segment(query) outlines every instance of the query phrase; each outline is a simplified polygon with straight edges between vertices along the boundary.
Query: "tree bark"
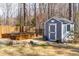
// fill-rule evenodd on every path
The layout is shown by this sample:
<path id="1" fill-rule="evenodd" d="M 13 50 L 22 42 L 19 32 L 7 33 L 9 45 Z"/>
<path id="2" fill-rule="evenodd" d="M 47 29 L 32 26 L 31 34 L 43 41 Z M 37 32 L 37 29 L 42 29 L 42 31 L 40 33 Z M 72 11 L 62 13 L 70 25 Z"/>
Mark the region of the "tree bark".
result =
<path id="1" fill-rule="evenodd" d="M 71 20 L 72 14 L 72 9 L 71 11 L 72 7 L 71 9 L 71 3 L 69 3 L 69 20 Z"/>

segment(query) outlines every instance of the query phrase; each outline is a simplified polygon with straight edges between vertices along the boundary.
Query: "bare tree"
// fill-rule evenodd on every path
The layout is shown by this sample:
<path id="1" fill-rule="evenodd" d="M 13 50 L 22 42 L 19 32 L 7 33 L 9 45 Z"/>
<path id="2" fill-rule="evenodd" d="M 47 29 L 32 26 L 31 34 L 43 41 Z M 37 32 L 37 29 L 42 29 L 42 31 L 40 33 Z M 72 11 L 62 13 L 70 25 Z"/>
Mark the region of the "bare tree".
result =
<path id="1" fill-rule="evenodd" d="M 50 3 L 48 3 L 48 20 L 50 17 Z"/>
<path id="2" fill-rule="evenodd" d="M 69 3 L 69 20 L 71 20 L 72 14 L 71 15 L 72 11 L 71 8 L 72 10 L 71 6 L 72 8 L 71 3 Z"/>

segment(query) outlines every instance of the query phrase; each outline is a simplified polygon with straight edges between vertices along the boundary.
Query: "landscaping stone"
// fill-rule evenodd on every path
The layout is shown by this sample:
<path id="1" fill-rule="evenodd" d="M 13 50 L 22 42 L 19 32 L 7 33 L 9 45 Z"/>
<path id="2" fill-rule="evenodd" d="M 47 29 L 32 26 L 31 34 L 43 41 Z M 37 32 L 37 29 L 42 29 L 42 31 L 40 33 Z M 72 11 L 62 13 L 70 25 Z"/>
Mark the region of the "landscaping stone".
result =
<path id="1" fill-rule="evenodd" d="M 11 42 L 13 41 L 10 39 L 0 39 L 0 44 L 5 44 L 6 45 L 10 43 Z"/>

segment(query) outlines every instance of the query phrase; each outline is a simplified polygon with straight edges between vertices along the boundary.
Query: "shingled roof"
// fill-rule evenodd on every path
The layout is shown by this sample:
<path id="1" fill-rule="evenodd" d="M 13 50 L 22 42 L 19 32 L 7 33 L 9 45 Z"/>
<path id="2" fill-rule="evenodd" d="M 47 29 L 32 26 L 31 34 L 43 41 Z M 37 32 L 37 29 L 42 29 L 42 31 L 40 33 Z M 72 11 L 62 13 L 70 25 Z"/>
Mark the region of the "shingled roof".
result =
<path id="1" fill-rule="evenodd" d="M 65 24 L 66 23 L 73 23 L 73 22 L 65 18 L 61 18 L 53 17 L 50 19 L 54 19 L 61 22 Z"/>

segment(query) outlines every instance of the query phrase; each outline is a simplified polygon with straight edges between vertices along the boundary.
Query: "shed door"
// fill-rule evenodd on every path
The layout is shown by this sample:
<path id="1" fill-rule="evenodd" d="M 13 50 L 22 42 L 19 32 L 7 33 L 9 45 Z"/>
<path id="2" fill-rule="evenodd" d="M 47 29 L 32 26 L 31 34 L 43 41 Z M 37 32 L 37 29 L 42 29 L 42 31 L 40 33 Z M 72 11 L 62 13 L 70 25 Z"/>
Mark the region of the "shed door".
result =
<path id="1" fill-rule="evenodd" d="M 56 24 L 49 24 L 49 39 L 52 41 L 56 41 L 56 32 L 57 28 L 56 30 Z"/>

